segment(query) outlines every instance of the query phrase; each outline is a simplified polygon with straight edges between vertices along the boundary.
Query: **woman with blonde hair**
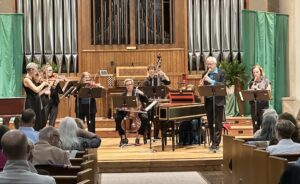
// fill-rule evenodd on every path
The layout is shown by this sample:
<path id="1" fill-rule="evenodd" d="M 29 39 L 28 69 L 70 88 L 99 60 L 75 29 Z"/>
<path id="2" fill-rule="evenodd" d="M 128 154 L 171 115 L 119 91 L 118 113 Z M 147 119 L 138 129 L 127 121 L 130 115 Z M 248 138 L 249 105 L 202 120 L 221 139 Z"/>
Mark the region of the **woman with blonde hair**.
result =
<path id="1" fill-rule="evenodd" d="M 96 106 L 96 102 L 95 98 L 86 97 L 80 98 L 76 97 L 76 101 L 75 102 L 76 106 L 75 110 L 76 114 L 76 117 L 82 119 L 84 122 L 86 118 L 86 120 L 88 129 L 88 131 L 95 133 L 95 121 L 97 109 Z M 87 72 L 83 72 L 80 79 L 79 83 L 82 88 L 86 87 L 93 88 L 103 88 L 100 84 L 96 84 L 94 80 L 92 80 L 91 75 L 91 74 Z"/>
<path id="2" fill-rule="evenodd" d="M 271 90 L 271 85 L 269 79 L 266 78 L 264 74 L 263 68 L 259 65 L 256 65 L 252 67 L 251 72 L 252 78 L 249 83 L 248 88 L 250 90 Z M 260 101 L 256 101 L 256 105 L 254 101 L 250 101 L 251 111 L 251 115 L 253 126 L 253 133 L 260 129 L 262 120 L 262 117 L 264 110 L 269 108 L 269 101 L 262 100 Z"/>

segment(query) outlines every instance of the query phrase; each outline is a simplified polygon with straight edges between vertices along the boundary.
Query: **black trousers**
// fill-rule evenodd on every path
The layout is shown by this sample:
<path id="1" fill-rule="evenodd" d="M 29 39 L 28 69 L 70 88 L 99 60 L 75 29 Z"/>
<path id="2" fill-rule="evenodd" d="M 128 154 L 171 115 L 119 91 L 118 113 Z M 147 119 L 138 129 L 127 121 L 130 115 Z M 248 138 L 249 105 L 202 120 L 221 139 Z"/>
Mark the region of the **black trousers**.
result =
<path id="1" fill-rule="evenodd" d="M 207 99 L 206 98 L 206 103 L 205 105 L 208 123 L 209 130 L 210 134 L 210 140 L 212 143 L 212 144 L 217 146 L 219 145 L 221 141 L 223 122 L 225 118 L 224 117 L 224 106 L 216 106 L 218 105 L 213 106 L 213 99 L 211 98 Z M 215 118 L 214 115 L 213 108 L 215 108 Z M 215 128 L 214 125 L 214 117 L 215 119 Z"/>
<path id="2" fill-rule="evenodd" d="M 125 135 L 125 131 L 122 126 L 121 124 L 123 120 L 125 117 L 126 115 L 127 117 L 127 112 L 121 111 L 117 111 L 115 119 L 116 126 L 116 130 L 117 130 L 120 136 Z M 146 127 L 148 123 L 148 118 L 147 114 L 143 114 L 139 113 L 138 116 L 141 120 L 141 125 L 138 131 L 138 134 L 143 135 L 144 135 Z"/>
<path id="3" fill-rule="evenodd" d="M 80 104 L 79 107 L 79 114 L 77 111 L 76 117 L 77 117 L 83 120 L 83 122 L 86 118 L 87 125 L 88 127 L 88 131 L 95 133 L 95 122 L 96 112 L 94 111 L 89 111 L 89 105 L 87 104 Z"/>
<path id="4" fill-rule="evenodd" d="M 257 101 L 257 108 L 255 111 L 255 105 L 254 101 L 250 101 L 251 111 L 251 115 L 253 127 L 253 133 L 254 133 L 258 130 L 260 129 L 262 121 L 262 117 L 264 110 L 269 108 L 269 102 L 267 101 Z"/>
<path id="5" fill-rule="evenodd" d="M 57 118 L 58 112 L 58 105 L 52 104 L 50 104 L 46 106 L 45 111 L 46 117 L 48 121 L 49 119 L 49 126 L 53 126 L 53 127 L 55 126 L 55 122 Z"/>

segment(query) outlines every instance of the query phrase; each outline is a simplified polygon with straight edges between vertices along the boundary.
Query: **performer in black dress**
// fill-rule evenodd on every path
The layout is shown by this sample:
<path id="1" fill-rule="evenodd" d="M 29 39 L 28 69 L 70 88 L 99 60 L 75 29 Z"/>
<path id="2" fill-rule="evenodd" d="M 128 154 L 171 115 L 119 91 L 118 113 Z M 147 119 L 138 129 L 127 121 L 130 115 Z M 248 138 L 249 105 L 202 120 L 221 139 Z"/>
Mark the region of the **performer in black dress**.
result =
<path id="1" fill-rule="evenodd" d="M 44 80 L 46 80 L 50 82 L 50 89 L 49 102 L 45 108 L 46 120 L 49 120 L 49 126 L 55 126 L 55 122 L 57 117 L 58 111 L 58 106 L 60 101 L 59 97 L 59 93 L 63 93 L 62 92 L 60 85 L 57 84 L 62 81 L 66 81 L 65 77 L 64 76 L 60 76 L 54 75 L 52 66 L 48 64 L 47 63 L 44 67 L 44 71 L 43 72 L 44 76 Z"/>
<path id="2" fill-rule="evenodd" d="M 28 63 L 26 67 L 27 74 L 23 80 L 23 86 L 25 90 L 26 94 L 25 109 L 31 108 L 29 109 L 31 109 L 35 112 L 36 116 L 34 129 L 37 131 L 39 131 L 42 127 L 42 119 L 41 108 L 42 110 L 40 95 L 39 97 L 39 92 L 41 92 L 48 84 L 47 82 L 43 82 L 39 85 L 37 86 L 35 85 L 34 76 L 38 73 L 38 69 L 36 64 L 34 63 Z"/>
<path id="3" fill-rule="evenodd" d="M 80 98 L 78 99 L 76 95 L 75 105 L 76 105 L 75 111 L 76 113 L 76 117 L 82 119 L 84 122 L 85 118 L 88 126 L 88 131 L 95 133 L 95 121 L 97 109 L 96 106 L 96 102 L 95 98 Z M 90 73 L 86 72 L 83 72 L 80 79 L 79 84 L 80 84 L 79 89 L 82 87 L 91 87 L 89 88 L 99 87 L 103 88 L 100 84 L 96 84 L 92 79 Z"/>
<path id="4" fill-rule="evenodd" d="M 254 65 L 251 70 L 252 78 L 250 82 L 249 83 L 248 89 L 251 90 L 271 90 L 271 87 L 269 79 L 268 79 L 264 76 L 264 72 L 261 66 L 257 65 Z M 251 110 L 251 114 L 253 126 L 253 133 L 260 129 L 262 120 L 262 117 L 264 109 L 268 109 L 269 107 L 269 101 L 257 101 L 257 108 L 255 111 L 255 105 L 254 101 L 250 101 Z"/>

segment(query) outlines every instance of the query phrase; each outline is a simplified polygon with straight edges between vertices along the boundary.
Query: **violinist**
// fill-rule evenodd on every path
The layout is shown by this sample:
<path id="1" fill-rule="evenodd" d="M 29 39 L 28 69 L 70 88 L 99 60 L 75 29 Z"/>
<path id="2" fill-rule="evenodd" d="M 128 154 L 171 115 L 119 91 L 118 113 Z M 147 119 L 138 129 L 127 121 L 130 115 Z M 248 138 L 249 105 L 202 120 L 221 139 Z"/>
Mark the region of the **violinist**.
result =
<path id="1" fill-rule="evenodd" d="M 50 64 L 46 64 L 43 71 L 44 79 L 45 80 L 50 84 L 50 89 L 49 87 L 50 92 L 49 97 L 49 101 L 45 109 L 45 112 L 46 120 L 49 120 L 49 126 L 55 126 L 55 122 L 58 114 L 58 106 L 60 101 L 59 97 L 59 93 L 62 93 L 61 86 L 60 88 L 59 82 L 67 80 L 65 78 L 65 77 L 54 75 L 52 66 Z"/>
<path id="2" fill-rule="evenodd" d="M 216 96 L 215 98 L 215 102 L 213 102 L 213 97 L 209 96 L 205 96 L 205 107 L 208 123 L 208 125 L 210 133 L 211 143 L 212 143 L 210 148 L 213 152 L 219 149 L 219 145 L 221 141 L 222 131 L 222 123 L 224 120 L 224 113 L 225 97 L 223 96 Z M 225 81 L 225 77 L 224 72 L 217 67 L 217 61 L 215 57 L 210 56 L 206 60 L 207 71 L 199 82 L 200 85 L 224 85 Z M 215 113 L 215 118 L 214 116 Z"/>
<path id="3" fill-rule="evenodd" d="M 262 67 L 258 65 L 254 65 L 256 66 L 253 66 L 251 71 L 252 77 L 251 81 L 249 83 L 248 89 L 251 90 L 271 90 L 271 85 L 269 79 L 264 76 L 264 72 Z M 265 101 L 264 100 L 260 101 L 257 101 L 257 106 L 256 104 L 257 109 L 255 109 L 255 103 L 254 101 L 250 101 L 251 111 L 251 115 L 253 126 L 253 133 L 254 133 L 258 130 L 259 130 L 261 125 L 263 112 L 264 110 L 269 108 L 269 101 Z"/>
<path id="4" fill-rule="evenodd" d="M 38 131 L 40 130 L 42 126 L 42 122 L 41 117 L 42 119 L 41 108 L 42 110 L 41 104 L 41 100 L 39 94 L 44 88 L 48 86 L 48 82 L 42 82 L 39 84 L 36 83 L 34 79 L 35 75 L 38 74 L 38 68 L 36 64 L 32 62 L 27 64 L 26 69 L 27 73 L 24 79 L 23 80 L 23 86 L 26 93 L 25 109 L 32 109 L 35 113 L 36 115 L 34 128 L 37 132 Z"/>
<path id="5" fill-rule="evenodd" d="M 46 109 L 49 103 L 50 89 L 49 84 L 48 82 L 48 86 L 44 87 L 38 94 L 41 104 L 41 112 L 40 116 L 41 122 L 39 128 L 40 129 L 44 128 L 45 127 L 47 122 L 46 113 Z M 39 71 L 39 72 L 35 74 L 34 78 L 34 82 L 36 86 L 37 86 L 44 82 L 43 77 L 43 71 Z"/>
<path id="6" fill-rule="evenodd" d="M 97 109 L 96 108 L 96 102 L 95 98 L 90 98 L 88 97 L 84 98 L 80 98 L 76 97 L 76 101 L 75 102 L 76 106 L 75 110 L 76 114 L 76 117 L 79 118 L 84 121 L 86 118 L 86 120 L 88 127 L 88 131 L 95 133 L 95 121 Z M 99 84 L 97 84 L 92 80 L 91 75 L 91 74 L 87 72 L 83 72 L 80 79 L 79 83 L 80 87 L 78 88 L 84 87 L 95 88 L 99 87 L 102 88 L 104 87 Z"/>
<path id="7" fill-rule="evenodd" d="M 144 93 L 138 89 L 134 89 L 134 81 L 131 79 L 125 79 L 124 83 L 126 87 L 126 91 L 121 95 L 126 96 L 136 96 L 138 99 L 142 104 L 142 105 L 148 102 L 148 100 Z M 115 121 L 116 125 L 116 129 L 118 132 L 121 139 L 120 142 L 120 147 L 124 145 L 128 144 L 128 140 L 126 136 L 125 131 L 121 125 L 122 122 L 125 117 L 127 116 L 128 112 L 119 110 L 116 113 Z M 148 118 L 147 114 L 138 113 L 137 115 L 140 119 L 141 121 L 141 125 L 138 131 L 138 132 L 137 136 L 135 140 L 135 144 L 136 146 L 140 145 L 140 137 L 144 137 L 143 136 L 145 132 L 146 125 L 148 124 Z"/>

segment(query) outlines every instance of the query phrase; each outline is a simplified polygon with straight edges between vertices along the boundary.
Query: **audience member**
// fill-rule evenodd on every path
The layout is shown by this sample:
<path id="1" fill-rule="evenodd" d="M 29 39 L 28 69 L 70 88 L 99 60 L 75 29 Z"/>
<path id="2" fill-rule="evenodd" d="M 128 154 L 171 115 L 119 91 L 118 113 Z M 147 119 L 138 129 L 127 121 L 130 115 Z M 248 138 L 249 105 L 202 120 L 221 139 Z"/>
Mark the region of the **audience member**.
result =
<path id="1" fill-rule="evenodd" d="M 293 165 L 288 165 L 285 170 L 280 179 L 280 184 L 299 184 L 300 182 L 300 174 L 299 176 L 300 170 L 300 166 L 295 164 Z"/>
<path id="2" fill-rule="evenodd" d="M 78 127 L 74 119 L 74 118 L 69 117 L 65 117 L 60 124 L 59 129 L 59 130 L 61 137 L 61 143 L 60 147 L 65 150 L 83 150 L 87 148 L 95 148 L 99 147 L 101 143 L 101 139 L 94 133 L 85 130 Z"/>
<path id="3" fill-rule="evenodd" d="M 2 171 L 6 162 L 6 158 L 2 150 L 1 143 L 0 146 L 0 171 Z M 0 142 L 2 138 L 2 137 L 9 129 L 8 127 L 4 125 L 0 125 Z"/>
<path id="4" fill-rule="evenodd" d="M 295 126 L 295 131 L 292 136 L 292 140 L 295 142 L 300 143 L 300 128 L 296 119 L 292 114 L 286 112 L 282 114 L 279 116 L 279 120 L 280 119 L 290 120 Z"/>
<path id="5" fill-rule="evenodd" d="M 39 133 L 36 131 L 35 131 L 33 127 L 35 123 L 35 112 L 31 109 L 27 109 L 22 113 L 21 118 L 21 123 L 19 129 L 22 132 L 26 135 L 29 140 L 31 140 L 34 145 L 38 140 Z"/>
<path id="6" fill-rule="evenodd" d="M 291 121 L 287 120 L 280 120 L 276 123 L 275 128 L 276 132 L 276 136 L 279 141 L 277 145 L 268 146 L 266 150 L 272 155 L 277 154 L 295 154 L 300 153 L 300 144 L 296 143 L 293 142 L 291 138 L 295 130 L 295 126 Z"/>
<path id="7" fill-rule="evenodd" d="M 256 140 L 261 141 L 268 141 L 270 142 L 269 145 L 274 145 L 278 143 L 278 142 L 275 135 L 275 125 L 278 119 L 278 115 L 276 111 L 273 109 L 266 109 L 263 114 L 262 117 L 262 128 L 255 132 L 254 137 Z"/>
<path id="8" fill-rule="evenodd" d="M 39 134 L 39 140 L 35 145 L 33 151 L 33 157 L 32 162 L 34 165 L 39 164 L 44 164 L 65 165 L 71 165 L 69 158 L 69 153 L 57 147 L 60 140 L 60 136 L 58 130 L 57 130 L 53 127 L 49 126 L 51 127 L 46 127 L 41 130 Z"/>
<path id="9" fill-rule="evenodd" d="M 20 116 L 16 116 L 14 119 L 14 123 L 13 121 L 14 125 L 15 130 L 16 129 L 19 129 L 21 120 L 21 117 Z"/>
<path id="10" fill-rule="evenodd" d="M 78 128 L 74 119 L 70 117 L 66 117 L 60 122 L 59 127 L 59 132 L 61 143 L 60 141 L 59 147 L 64 150 L 82 150 L 79 140 L 77 136 L 77 132 Z"/>
<path id="11" fill-rule="evenodd" d="M 29 150 L 28 141 L 25 135 L 21 131 L 17 130 L 10 130 L 2 136 L 1 144 L 5 155 L 7 159 L 3 172 L 0 172 L 0 184 L 9 184 L 7 183 L 20 184 L 28 183 L 35 184 L 55 184 L 55 180 L 49 176 L 45 176 L 34 173 L 31 172 L 28 163 L 27 158 L 27 154 Z"/>

